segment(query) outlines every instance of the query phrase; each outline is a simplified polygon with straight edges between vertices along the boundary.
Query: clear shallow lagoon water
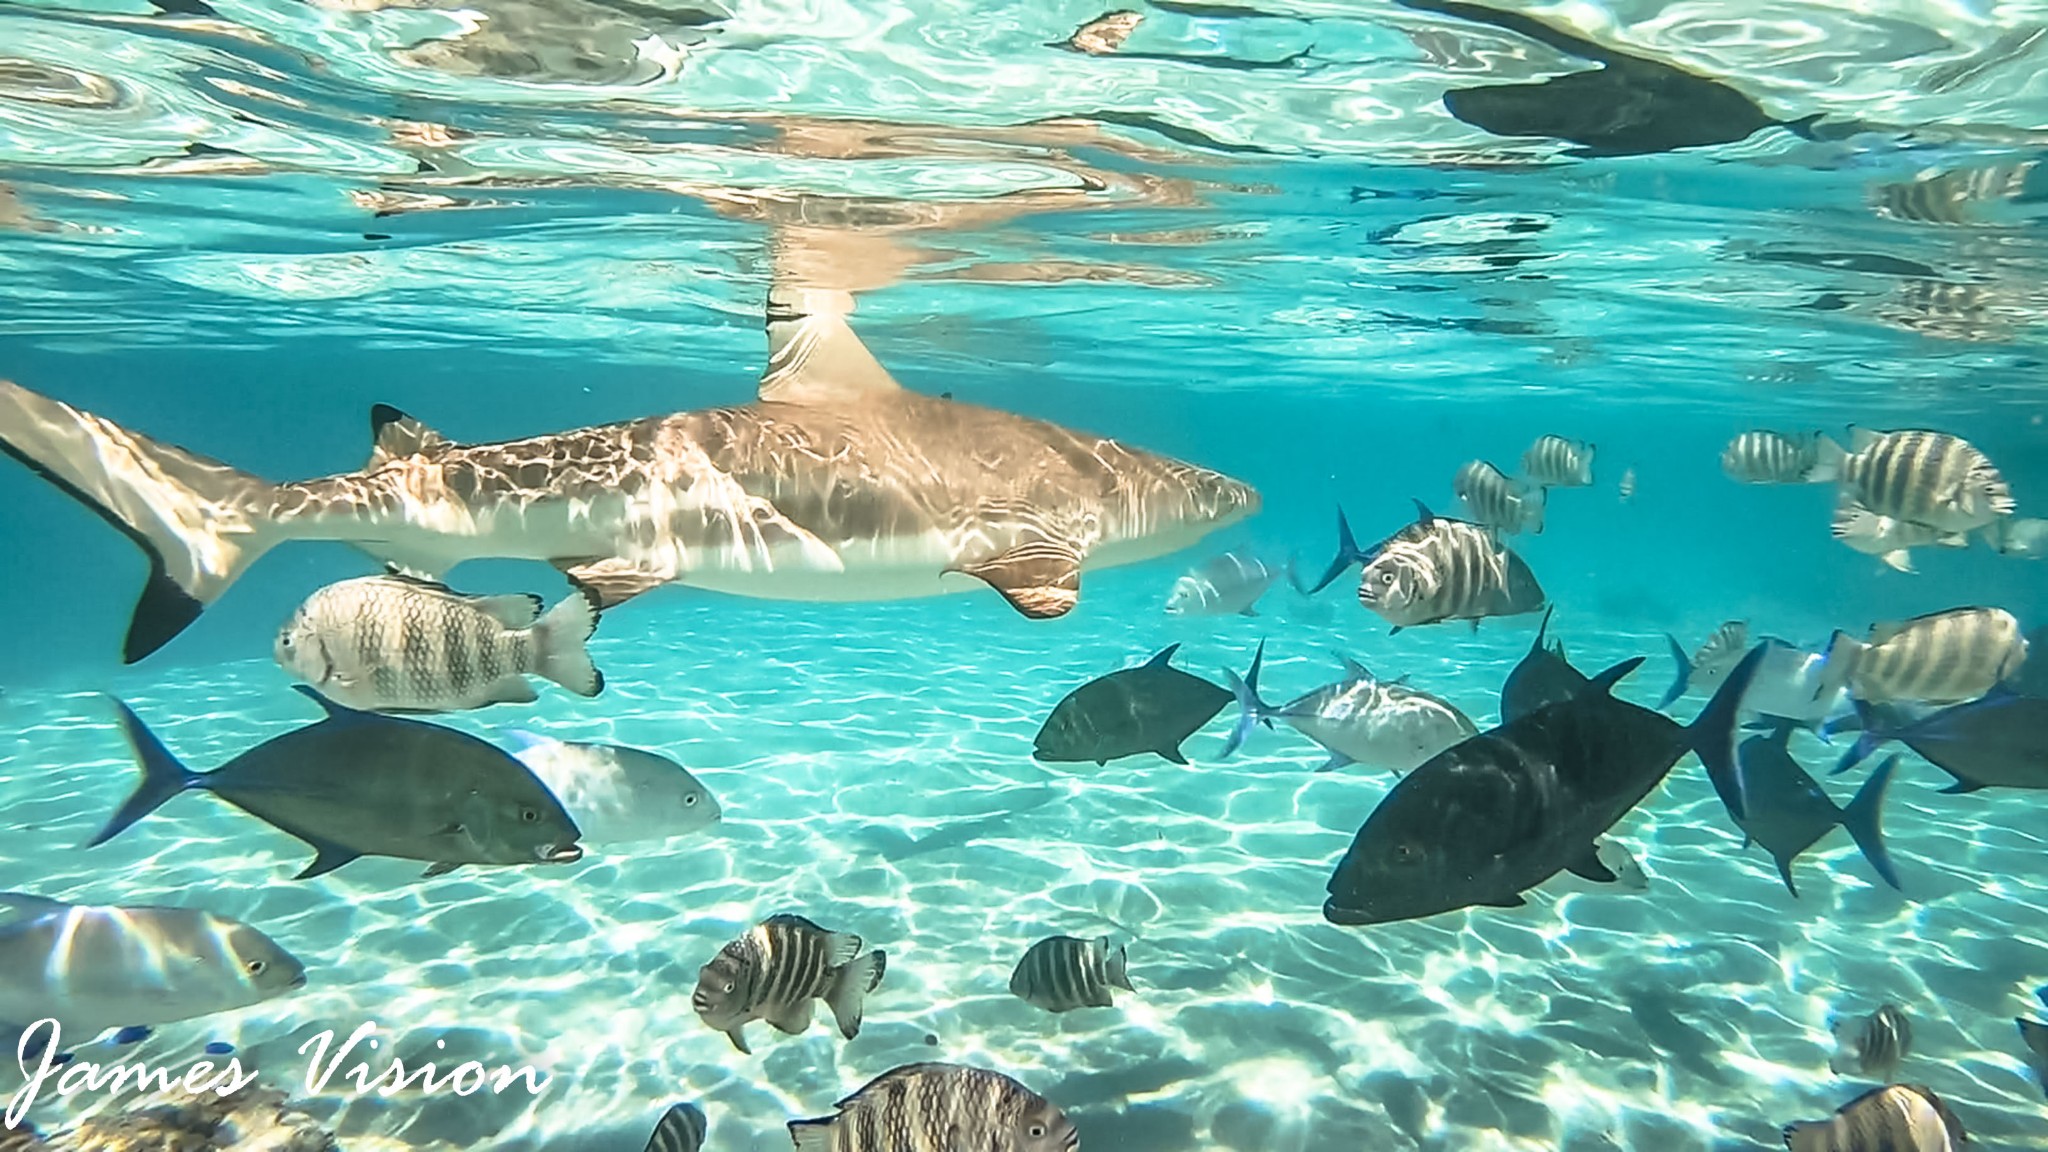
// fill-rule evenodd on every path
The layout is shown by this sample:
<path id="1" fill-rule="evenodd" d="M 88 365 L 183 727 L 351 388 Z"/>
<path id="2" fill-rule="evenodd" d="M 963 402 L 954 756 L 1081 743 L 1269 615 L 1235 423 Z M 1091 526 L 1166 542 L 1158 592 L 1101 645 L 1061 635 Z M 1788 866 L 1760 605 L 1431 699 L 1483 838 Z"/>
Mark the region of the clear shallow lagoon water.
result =
<path id="1" fill-rule="evenodd" d="M 1614 832 L 1652 877 L 1640 895 L 1551 885 L 1529 904 L 1356 930 L 1322 922 L 1323 882 L 1391 775 L 1311 772 L 1322 751 L 1284 729 L 1220 760 L 1230 712 L 1188 742 L 1188 768 L 1143 756 L 1101 767 L 1033 762 L 1030 738 L 1067 690 L 1180 641 L 1177 665 L 1219 681 L 1266 639 L 1269 698 L 1334 679 L 1338 651 L 1446 697 L 1486 727 L 1537 618 L 1387 632 L 1342 582 L 1310 601 L 1278 589 L 1257 618 L 1171 619 L 1161 609 L 1174 576 L 1222 548 L 1250 544 L 1319 571 L 1340 503 L 1364 540 L 1407 522 L 1414 497 L 1451 512 L 1450 476 L 1473 456 L 1510 468 L 1542 432 L 1597 442 L 1596 486 L 1552 493 L 1546 532 L 1514 541 L 1558 607 L 1551 630 L 1582 669 L 1649 655 L 1622 693 L 1654 703 L 1668 677 L 1663 632 L 1695 647 L 1724 618 L 1799 641 L 1965 603 L 2006 606 L 2030 629 L 2048 620 L 2048 567 L 1975 549 L 1916 551 L 1919 574 L 1896 573 L 1828 538 L 1831 489 L 1738 487 L 1718 471 L 1720 445 L 1743 428 L 1934 427 L 1969 437 L 2001 467 L 2025 516 L 2048 516 L 2043 350 L 2044 208 L 2048 38 L 2024 10 L 1912 4 L 1856 14 L 1816 5 L 1565 6 L 1542 14 L 1579 35 L 1719 78 L 1785 121 L 1823 112 L 1816 140 L 1768 127 L 1735 144 L 1608 159 L 1482 131 L 1444 112 L 1446 87 L 1537 80 L 1587 66 L 1509 33 L 1397 6 L 1262 4 L 1264 15 L 1157 6 L 1117 56 L 1048 49 L 1098 10 L 1051 5 L 739 5 L 727 19 L 569 1 L 546 5 L 0 5 L 0 376 L 274 479 L 357 468 L 372 402 L 392 403 L 469 442 L 750 399 L 770 272 L 859 293 L 853 326 L 906 386 L 1105 433 L 1257 485 L 1263 513 L 1173 558 L 1086 575 L 1079 609 L 1056 622 L 1024 622 L 989 592 L 890 604 L 786 604 L 664 588 L 608 613 L 592 645 L 608 690 L 443 718 L 487 738 L 512 728 L 661 749 L 701 776 L 727 813 L 717 833 L 543 870 L 470 870 L 422 882 L 415 864 L 372 859 L 299 883 L 305 848 L 209 797 L 184 796 L 105 847 L 81 849 L 134 780 L 104 694 L 119 695 L 196 769 L 316 717 L 266 655 L 277 624 L 315 587 L 373 569 L 345 547 L 295 544 L 268 557 L 173 645 L 131 668 L 117 654 L 143 565 L 128 542 L 19 467 L 0 467 L 0 584 L 12 609 L 0 655 L 0 887 L 89 903 L 192 903 L 257 924 L 309 965 L 307 990 L 233 1015 L 164 1028 L 137 1051 L 174 1060 L 222 1038 L 301 1096 L 306 1037 L 377 1019 L 404 1056 L 446 1047 L 556 1073 L 539 1100 L 311 1096 L 352 1147 L 637 1149 L 668 1102 L 702 1104 L 716 1149 L 788 1147 L 784 1129 L 895 1064 L 934 1057 L 1002 1068 L 1069 1110 L 1091 1150 L 1774 1148 L 1784 1121 L 1822 1116 L 1870 1084 L 1828 1072 L 1827 1016 L 1897 1001 L 1916 1027 L 1904 1078 L 1933 1086 L 1989 1149 L 2048 1143 L 2048 1116 L 2011 1024 L 2048 978 L 2048 846 L 2034 793 L 1936 794 L 1948 778 L 1909 753 L 1885 812 L 1905 891 L 1886 889 L 1839 831 L 1798 864 L 1799 899 L 1731 825 L 1691 757 Z M 783 909 L 859 933 L 891 957 L 860 1038 L 755 1036 L 746 1058 L 690 1011 L 695 969 L 747 925 Z M 1017 955 L 1048 933 L 1128 935 L 1136 993 L 1106 1012 L 1044 1015 L 1006 992 Z M 2016 171 L 1953 223 L 1881 213 L 1894 187 L 1929 172 Z M 550 568 L 486 561 L 455 573 L 466 591 L 563 591 Z M 966 820 L 977 836 L 944 852 L 905 845 Z M 1818 775 L 1834 755 L 1803 735 L 1795 746 Z M 1825 782 L 1846 803 L 1862 772 Z"/>

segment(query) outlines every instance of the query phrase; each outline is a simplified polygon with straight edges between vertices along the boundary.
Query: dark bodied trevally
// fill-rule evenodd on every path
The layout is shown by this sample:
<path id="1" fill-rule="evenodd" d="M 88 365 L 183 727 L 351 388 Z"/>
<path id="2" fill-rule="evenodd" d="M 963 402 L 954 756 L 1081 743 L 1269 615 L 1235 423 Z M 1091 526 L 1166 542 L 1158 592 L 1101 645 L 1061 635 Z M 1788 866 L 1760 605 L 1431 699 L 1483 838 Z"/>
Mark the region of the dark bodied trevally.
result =
<path id="1" fill-rule="evenodd" d="M 1898 740 L 1955 779 L 1952 785 L 1940 791 L 1951 794 L 1971 792 L 1988 787 L 2048 789 L 2048 698 L 2024 696 L 2001 687 L 1985 698 L 1943 709 L 1903 724 L 1895 723 L 1866 702 L 1855 702 L 1863 726 L 1857 742 L 1845 754 L 1834 771 L 1837 775 L 1860 763 L 1889 740 Z"/>
<path id="2" fill-rule="evenodd" d="M 1060 701 L 1035 737 L 1034 759 L 1046 762 L 1094 762 L 1101 766 L 1114 759 L 1151 752 L 1177 764 L 1188 764 L 1179 745 L 1217 716 L 1233 697 L 1229 690 L 1169 665 L 1178 643 L 1165 648 L 1141 666 L 1113 672 L 1082 685 Z"/>
<path id="3" fill-rule="evenodd" d="M 1788 748 L 1793 725 L 1781 723 L 1774 734 L 1755 736 L 1743 742 L 1736 758 L 1747 813 L 1734 821 L 1745 833 L 1744 848 L 1753 841 L 1769 851 L 1789 892 L 1796 898 L 1799 894 L 1792 873 L 1792 863 L 1838 825 L 1847 830 L 1865 857 L 1886 883 L 1896 889 L 1901 888 L 1881 832 L 1881 806 L 1898 757 L 1894 756 L 1872 774 L 1846 808 L 1838 808 L 1823 788 L 1801 767 Z"/>
<path id="4" fill-rule="evenodd" d="M 1590 681 L 1569 663 L 1561 642 L 1553 646 L 1546 643 L 1547 626 L 1554 609 L 1547 609 L 1529 650 L 1504 681 L 1501 692 L 1500 711 L 1503 723 L 1511 722 L 1551 704 L 1571 699 L 1584 690 Z"/>
<path id="5" fill-rule="evenodd" d="M 185 790 L 207 791 L 310 845 L 317 855 L 294 879 L 316 877 L 366 855 L 429 862 L 425 876 L 437 876 L 463 865 L 565 864 L 581 860 L 580 831 L 556 798 L 530 770 L 513 756 L 474 736 L 440 725 L 348 709 L 325 699 L 304 684 L 293 686 L 326 710 L 323 720 L 263 742 L 210 773 L 195 773 L 183 766 L 128 707 L 116 700 L 122 727 L 139 760 L 143 780 L 87 847 L 101 845 Z"/>
<path id="6" fill-rule="evenodd" d="M 1634 657 L 1595 676 L 1583 693 L 1461 742 L 1418 768 L 1396 784 L 1366 820 L 1328 883 L 1324 917 L 1335 924 L 1362 925 L 1413 919 L 1475 906 L 1520 907 L 1525 892 L 1565 870 L 1603 884 L 1617 878 L 1598 858 L 1597 841 L 1659 784 L 1687 750 L 1697 752 L 1717 786 L 1734 780 L 1738 707 L 1762 653 L 1747 655 L 1690 727 L 1611 695 L 1612 686 L 1643 662 Z"/>

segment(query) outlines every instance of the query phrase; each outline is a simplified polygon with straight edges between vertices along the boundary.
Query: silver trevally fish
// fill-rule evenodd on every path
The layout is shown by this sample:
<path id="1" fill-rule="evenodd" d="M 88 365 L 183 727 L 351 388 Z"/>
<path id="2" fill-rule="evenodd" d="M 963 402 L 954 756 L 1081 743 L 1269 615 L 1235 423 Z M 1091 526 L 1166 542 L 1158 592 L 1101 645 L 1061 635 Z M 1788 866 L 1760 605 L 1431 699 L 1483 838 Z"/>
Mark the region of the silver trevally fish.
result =
<path id="1" fill-rule="evenodd" d="M 1989 526 L 2014 512 L 2015 504 L 2006 480 L 1989 459 L 1968 441 L 1949 434 L 1924 430 L 1906 430 L 1884 433 L 1859 428 L 1852 430 L 1852 449 L 1839 464 L 1843 493 L 1874 513 L 1955 534 Z"/>
<path id="2" fill-rule="evenodd" d="M 1544 435 L 1536 440 L 1522 457 L 1521 472 L 1530 482 L 1543 487 L 1585 487 L 1593 484 L 1593 460 L 1597 446 L 1586 442 L 1572 441 L 1553 435 Z"/>
<path id="3" fill-rule="evenodd" d="M 1725 621 L 1693 655 L 1687 656 L 1681 644 L 1667 633 L 1667 639 L 1677 673 L 1673 683 L 1656 707 L 1661 710 L 1689 692 L 1700 691 L 1711 693 L 1748 652 L 1749 645 L 1746 621 Z"/>
<path id="4" fill-rule="evenodd" d="M 937 1063 L 921 1063 L 897 1067 L 875 1078 L 851 1096 L 838 1101 L 834 1115 L 787 1123 L 796 1152 L 903 1152 L 907 1150 L 1017 1152 L 1076 1152 L 1080 1141 L 1075 1126 L 1059 1108 L 1007 1075 L 975 1067 Z"/>
<path id="5" fill-rule="evenodd" d="M 515 729 L 505 734 L 517 747 L 513 754 L 555 794 L 582 834 L 582 841 L 593 846 L 665 839 L 705 831 L 722 820 L 722 809 L 710 791 L 681 765 L 664 756 L 632 747 L 597 743 L 567 742 Z"/>
<path id="6" fill-rule="evenodd" d="M 473 709 L 499 703 L 532 703 L 538 698 L 526 676 L 538 674 L 585 698 L 597 695 L 604 685 L 584 646 L 597 624 L 596 608 L 585 595 L 570 595 L 543 616 L 541 598 L 527 595 L 467 596 L 442 585 L 394 574 L 345 580 L 314 591 L 279 631 L 273 653 L 280 666 L 336 703 L 365 711 L 434 712 Z"/>
<path id="7" fill-rule="evenodd" d="M 40 1020 L 51 1017 L 74 1042 L 83 1042 L 108 1029 L 163 1025 L 247 1007 L 285 995 L 307 983 L 303 964 L 262 932 L 246 924 L 197 909 L 155 906 L 85 906 L 12 892 L 0 894 L 0 1033 L 17 1033 Z M 12 1060 L 16 1050 L 11 1037 L 5 1055 Z"/>
<path id="8" fill-rule="evenodd" d="M 1257 680 L 1262 666 L 1263 642 L 1246 678 L 1225 670 L 1242 714 L 1226 741 L 1224 755 L 1235 753 L 1259 722 L 1283 721 L 1327 750 L 1331 755 L 1316 771 L 1328 772 L 1356 763 L 1403 773 L 1478 732 L 1473 722 L 1449 702 L 1398 681 L 1381 681 L 1355 661 L 1341 656 L 1346 672 L 1344 680 L 1323 686 L 1276 708 L 1259 698 Z"/>
<path id="9" fill-rule="evenodd" d="M 1283 574 L 1292 575 L 1292 561 L 1282 567 L 1273 567 L 1247 551 L 1230 551 L 1206 561 L 1177 579 L 1169 593 L 1164 611 L 1176 615 L 1257 615 L 1255 604 Z"/>
<path id="10" fill-rule="evenodd" d="M 1866 640 L 1859 641 L 1837 630 L 1827 652 L 1821 692 L 1844 687 L 1852 698 L 1874 704 L 1901 701 L 1935 704 L 1960 703 L 1980 698 L 2017 673 L 2028 657 L 2028 646 L 2016 618 L 2002 608 L 1965 607 L 1872 625 Z"/>
<path id="11" fill-rule="evenodd" d="M 194 773 L 185 768 L 126 705 L 116 701 L 121 726 L 142 768 L 142 782 L 87 846 L 101 845 L 186 790 L 207 791 L 315 848 L 315 857 L 294 879 L 316 877 L 368 854 L 429 862 L 425 876 L 441 875 L 462 865 L 570 864 L 582 858 L 578 829 L 548 788 L 518 760 L 477 737 L 437 724 L 347 709 L 300 685 L 296 688 L 327 710 L 323 720 L 265 741 L 210 773 Z"/>
<path id="12" fill-rule="evenodd" d="M 1475 522 L 1509 534 L 1528 533 L 1539 534 L 1543 531 L 1546 496 L 1543 488 L 1509 478 L 1488 461 L 1471 460 L 1462 465 L 1454 478 L 1453 492 Z"/>
<path id="13" fill-rule="evenodd" d="M 152 438 L 9 382 L 0 381 L 0 447 L 119 527 L 151 558 L 151 570 L 123 646 L 127 663 L 142 659 L 180 633 L 267 551 L 296 540 L 349 542 L 407 574 L 436 580 L 462 561 L 488 557 L 551 562 L 608 609 L 663 584 L 676 583 L 744 596 L 801 601 L 865 601 L 911 598 L 991 588 L 1028 619 L 1062 617 L 1078 602 L 1081 570 L 1130 564 L 1175 552 L 1258 511 L 1261 499 L 1249 485 L 1206 469 L 1053 424 L 903 389 L 847 326 L 851 295 L 775 284 L 769 292 L 767 365 L 753 402 L 489 444 L 456 443 L 386 405 L 372 411 L 375 450 L 360 471 L 278 484 Z"/>

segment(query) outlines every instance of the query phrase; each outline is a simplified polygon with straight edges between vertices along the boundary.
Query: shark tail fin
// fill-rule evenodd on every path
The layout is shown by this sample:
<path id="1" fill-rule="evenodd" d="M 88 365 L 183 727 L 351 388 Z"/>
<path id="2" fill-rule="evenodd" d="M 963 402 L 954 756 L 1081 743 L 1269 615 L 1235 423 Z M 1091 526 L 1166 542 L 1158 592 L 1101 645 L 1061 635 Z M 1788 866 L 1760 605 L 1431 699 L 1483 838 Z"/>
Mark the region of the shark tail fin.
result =
<path id="1" fill-rule="evenodd" d="M 124 646 L 124 662 L 133 664 L 155 651 L 188 626 L 258 558 L 285 537 L 272 516 L 274 485 L 221 463 L 123 429 L 112 422 L 5 381 L 0 381 L 0 449 L 80 502 L 132 539 L 150 560 L 150 574 L 133 613 Z"/>

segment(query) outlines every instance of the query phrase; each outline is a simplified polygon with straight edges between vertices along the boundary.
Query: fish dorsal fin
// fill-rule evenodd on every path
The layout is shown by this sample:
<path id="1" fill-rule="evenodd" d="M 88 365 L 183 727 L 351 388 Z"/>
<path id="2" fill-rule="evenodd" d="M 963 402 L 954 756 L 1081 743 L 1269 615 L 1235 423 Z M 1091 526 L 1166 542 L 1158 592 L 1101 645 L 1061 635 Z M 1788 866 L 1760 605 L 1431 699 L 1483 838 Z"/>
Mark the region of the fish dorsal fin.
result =
<path id="1" fill-rule="evenodd" d="M 1428 525 L 1434 522 L 1436 518 L 1430 509 L 1418 498 L 1411 498 L 1418 515 L 1417 522 L 1423 525 Z"/>
<path id="2" fill-rule="evenodd" d="M 843 291 L 806 288 L 784 284 L 770 288 L 766 311 L 769 358 L 758 385 L 758 398 L 765 402 L 805 405 L 848 403 L 902 392 L 901 386 L 873 356 L 844 319 L 854 309 L 853 295 Z"/>
<path id="3" fill-rule="evenodd" d="M 373 447 L 366 469 L 374 469 L 395 460 L 416 456 L 431 459 L 454 447 L 454 442 L 413 417 L 390 405 L 380 403 L 372 406 L 370 417 Z"/>
<path id="4" fill-rule="evenodd" d="M 361 711 L 339 704 L 322 695 L 310 685 L 302 684 L 293 684 L 292 689 L 318 704 L 323 710 L 327 721 L 346 723 L 374 718 L 375 714 Z"/>
<path id="5" fill-rule="evenodd" d="M 1625 678 L 1644 662 L 1645 657 L 1637 656 L 1623 661 L 1601 672 L 1590 679 L 1584 693 L 1589 694 L 1607 695 L 1615 685 Z"/>
<path id="6" fill-rule="evenodd" d="M 1554 604 L 1546 609 L 1539 626 L 1539 630 L 1532 643 L 1530 650 L 1532 654 L 1542 650 L 1547 636 L 1547 627 L 1554 610 Z"/>
<path id="7" fill-rule="evenodd" d="M 1851 425 L 1849 429 L 1851 440 L 1852 452 L 1860 452 L 1867 450 L 1879 440 L 1880 434 L 1872 430 Z"/>
<path id="8" fill-rule="evenodd" d="M 443 582 L 409 571 L 394 563 L 387 563 L 383 574 L 384 578 L 451 595 L 461 595 Z"/>
<path id="9" fill-rule="evenodd" d="M 1882 643 L 1897 636 L 1917 621 L 1915 619 L 1874 622 L 1869 631 L 1867 643 L 1874 645 Z"/>
<path id="10" fill-rule="evenodd" d="M 1145 662 L 1143 667 L 1150 668 L 1165 668 L 1170 666 L 1170 660 L 1181 644 L 1177 642 L 1163 649 Z"/>
<path id="11" fill-rule="evenodd" d="M 1358 661 L 1341 653 L 1336 653 L 1343 666 L 1348 677 L 1358 680 L 1371 680 L 1375 679 L 1368 669 Z"/>

